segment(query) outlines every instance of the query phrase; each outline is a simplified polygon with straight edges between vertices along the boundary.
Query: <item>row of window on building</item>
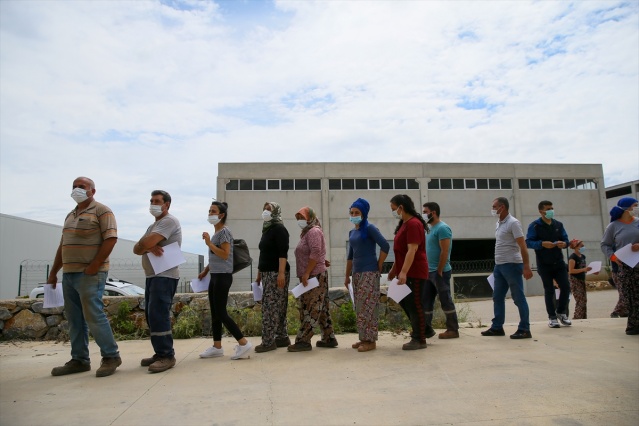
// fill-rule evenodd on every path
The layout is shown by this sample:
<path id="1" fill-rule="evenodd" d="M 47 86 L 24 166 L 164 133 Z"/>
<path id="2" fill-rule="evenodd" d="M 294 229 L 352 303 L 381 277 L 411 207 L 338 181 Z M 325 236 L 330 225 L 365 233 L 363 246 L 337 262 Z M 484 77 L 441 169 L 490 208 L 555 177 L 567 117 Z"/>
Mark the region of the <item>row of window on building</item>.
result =
<path id="1" fill-rule="evenodd" d="M 230 179 L 226 185 L 226 191 L 313 191 L 322 189 L 321 179 Z M 416 190 L 420 189 L 418 180 L 410 178 L 394 178 L 370 179 L 344 178 L 342 179 L 329 179 L 329 190 Z M 428 184 L 428 190 L 486 190 L 513 189 L 513 179 L 493 178 L 432 178 Z M 597 189 L 596 179 L 547 179 L 531 178 L 529 179 L 518 179 L 518 186 L 520 190 L 537 189 Z"/>

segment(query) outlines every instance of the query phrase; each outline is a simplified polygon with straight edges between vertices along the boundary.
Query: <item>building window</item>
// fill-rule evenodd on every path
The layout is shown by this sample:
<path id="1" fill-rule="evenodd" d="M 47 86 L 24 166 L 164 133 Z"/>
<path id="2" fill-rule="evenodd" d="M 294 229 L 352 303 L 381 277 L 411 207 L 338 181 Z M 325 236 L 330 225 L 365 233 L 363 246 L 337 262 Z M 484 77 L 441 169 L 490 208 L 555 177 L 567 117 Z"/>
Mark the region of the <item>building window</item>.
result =
<path id="1" fill-rule="evenodd" d="M 238 190 L 239 188 L 239 180 L 235 179 L 231 180 L 226 184 L 226 190 L 231 191 Z"/>
<path id="2" fill-rule="evenodd" d="M 564 179 L 551 179 L 547 178 L 543 179 L 531 178 L 533 179 L 518 179 L 519 189 L 523 190 L 534 189 L 552 190 L 565 189 L 597 189 L 597 184 L 594 178 L 586 179 L 572 179 L 568 178 Z"/>
<path id="3" fill-rule="evenodd" d="M 632 194 L 632 189 L 630 185 L 606 191 L 606 198 L 608 199 L 616 197 L 620 197 L 625 195 Z"/>
<path id="4" fill-rule="evenodd" d="M 341 190 L 341 180 L 339 179 L 329 179 L 329 190 Z"/>
<path id="5" fill-rule="evenodd" d="M 369 179 L 368 183 L 369 187 L 369 189 L 373 189 L 376 190 L 381 189 L 380 180 L 378 179 Z"/>
<path id="6" fill-rule="evenodd" d="M 241 191 L 245 191 L 246 190 L 251 191 L 253 188 L 252 183 L 254 182 L 251 180 L 240 180 L 240 189 Z"/>
<path id="7" fill-rule="evenodd" d="M 280 181 L 278 180 L 268 180 L 268 190 L 279 190 L 280 188 Z"/>
<path id="8" fill-rule="evenodd" d="M 490 178 L 492 179 L 480 178 L 477 179 L 473 178 L 432 178 L 428 184 L 428 189 L 439 190 L 437 189 L 446 190 L 450 189 L 457 190 L 470 190 L 479 189 L 483 190 L 490 189 L 512 189 L 512 179 L 506 179 Z"/>
<path id="9" fill-rule="evenodd" d="M 282 179 L 281 182 L 281 190 L 285 190 L 290 191 L 294 190 L 294 180 L 292 179 Z"/>
<path id="10" fill-rule="evenodd" d="M 355 190 L 354 179 L 342 179 L 342 190 Z"/>
<path id="11" fill-rule="evenodd" d="M 308 182 L 308 189 L 311 190 L 321 190 L 321 179 L 309 179 Z"/>
<path id="12" fill-rule="evenodd" d="M 265 191 L 266 189 L 266 180 L 264 179 L 257 179 L 253 181 L 253 190 L 258 191 Z"/>

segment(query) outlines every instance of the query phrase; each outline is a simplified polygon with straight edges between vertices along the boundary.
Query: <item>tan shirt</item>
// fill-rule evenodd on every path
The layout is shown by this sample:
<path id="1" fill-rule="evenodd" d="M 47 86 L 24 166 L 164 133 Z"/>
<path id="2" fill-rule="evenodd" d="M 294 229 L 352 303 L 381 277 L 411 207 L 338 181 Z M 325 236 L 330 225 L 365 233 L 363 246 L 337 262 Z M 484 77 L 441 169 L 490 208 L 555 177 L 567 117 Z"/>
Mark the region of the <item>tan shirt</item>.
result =
<path id="1" fill-rule="evenodd" d="M 80 211 L 76 208 L 69 213 L 65 219 L 62 237 L 62 260 L 64 273 L 83 272 L 97 254 L 104 240 L 111 238 L 117 238 L 117 226 L 114 214 L 108 207 L 93 200 L 86 209 Z M 101 272 L 109 270 L 109 257 L 99 268 Z"/>

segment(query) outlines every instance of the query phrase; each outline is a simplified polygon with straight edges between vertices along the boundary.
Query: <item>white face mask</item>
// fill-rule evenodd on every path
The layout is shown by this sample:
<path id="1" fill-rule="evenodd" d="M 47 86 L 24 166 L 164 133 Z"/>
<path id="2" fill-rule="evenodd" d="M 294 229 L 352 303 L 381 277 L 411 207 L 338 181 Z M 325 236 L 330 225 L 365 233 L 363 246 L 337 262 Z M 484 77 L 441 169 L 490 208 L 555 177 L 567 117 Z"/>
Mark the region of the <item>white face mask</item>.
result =
<path id="1" fill-rule="evenodd" d="M 77 187 L 72 190 L 71 196 L 78 204 L 83 202 L 87 200 L 89 198 L 87 194 L 87 190 L 84 189 L 79 187 Z"/>
<path id="2" fill-rule="evenodd" d="M 297 220 L 297 223 L 299 227 L 303 229 L 308 226 L 308 224 L 306 220 L 302 219 L 303 220 Z"/>
<path id="3" fill-rule="evenodd" d="M 498 214 L 499 210 L 492 209 L 491 212 L 492 216 L 498 216 Z"/>
<path id="4" fill-rule="evenodd" d="M 160 205 L 150 205 L 149 210 L 150 213 L 155 217 L 159 217 L 162 213 L 162 206 Z"/>
<path id="5" fill-rule="evenodd" d="M 267 210 L 264 210 L 262 214 L 262 219 L 266 222 L 271 221 L 272 217 L 272 212 Z"/>
<path id="6" fill-rule="evenodd" d="M 398 210 L 397 208 L 396 210 L 392 210 L 392 214 L 393 218 L 397 219 L 401 219 L 401 215 L 399 214 L 397 210 Z"/>
<path id="7" fill-rule="evenodd" d="M 217 215 L 209 215 L 208 217 L 208 221 L 209 223 L 214 225 L 220 222 L 219 216 Z"/>
<path id="8" fill-rule="evenodd" d="M 637 217 L 639 217 L 639 206 L 637 207 L 633 207 L 632 211 L 630 212 L 632 216 Z"/>

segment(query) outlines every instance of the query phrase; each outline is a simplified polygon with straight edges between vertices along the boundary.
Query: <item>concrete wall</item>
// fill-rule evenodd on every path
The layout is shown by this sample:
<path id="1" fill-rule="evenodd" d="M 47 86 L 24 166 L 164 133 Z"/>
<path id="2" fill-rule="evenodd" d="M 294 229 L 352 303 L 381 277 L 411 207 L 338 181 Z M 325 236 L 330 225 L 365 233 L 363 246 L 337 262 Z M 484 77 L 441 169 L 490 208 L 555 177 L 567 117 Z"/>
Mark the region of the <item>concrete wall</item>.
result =
<path id="1" fill-rule="evenodd" d="M 62 226 L 45 223 L 3 214 L 0 215 L 0 299 L 9 299 L 18 296 L 20 272 L 20 265 L 24 260 L 38 261 L 42 266 L 38 271 L 29 273 L 37 275 L 36 280 L 30 278 L 29 289 L 23 281 L 22 295 L 28 294 L 28 290 L 35 286 L 34 282 L 44 282 L 46 278 L 46 264 L 52 265 L 62 234 Z M 132 282 L 144 288 L 145 277 L 141 265 L 140 257 L 131 252 L 136 241 L 119 238 L 110 257 L 112 268 L 109 275 Z M 190 264 L 197 263 L 198 254 L 184 253 Z M 123 266 L 115 271 L 115 264 Z M 57 278 L 62 279 L 61 272 Z"/>
<path id="2" fill-rule="evenodd" d="M 378 226 L 385 237 L 391 241 L 397 222 L 392 218 L 389 203 L 390 198 L 399 193 L 410 195 L 417 207 L 428 201 L 438 202 L 442 210 L 442 219 L 453 228 L 454 240 L 475 239 L 494 239 L 495 218 L 490 215 L 492 200 L 499 196 L 507 197 L 511 203 L 511 213 L 522 222 L 524 229 L 539 216 L 537 205 L 539 201 L 546 199 L 554 203 L 557 219 L 564 223 L 570 237 L 584 240 L 591 250 L 587 255 L 590 260 L 604 260 L 598 247 L 606 223 L 605 196 L 603 188 L 603 171 L 601 165 L 547 164 L 472 164 L 450 163 L 222 163 L 218 165 L 217 198 L 229 203 L 229 226 L 237 237 L 246 239 L 255 260 L 259 257 L 258 245 L 262 226 L 261 213 L 265 201 L 276 201 L 282 206 L 284 223 L 291 235 L 289 257 L 295 277 L 294 249 L 298 242 L 300 231 L 294 219 L 295 212 L 307 205 L 314 208 L 322 223 L 327 241 L 327 253 L 332 265 L 330 269 L 331 286 L 342 286 L 346 260 L 346 243 L 351 225 L 348 219 L 348 208 L 357 197 L 364 197 L 372 205 L 368 220 Z M 307 178 L 321 179 L 322 189 L 317 191 L 226 191 L 226 183 L 231 179 L 286 179 Z M 419 190 L 329 190 L 329 178 L 410 178 L 419 181 Z M 487 190 L 428 190 L 428 182 L 434 178 L 461 178 L 497 178 L 512 179 L 513 189 Z M 599 190 L 518 190 L 518 178 L 589 178 L 598 182 Z M 537 276 L 526 284 L 528 294 L 541 294 L 541 283 Z M 536 263 L 533 250 L 530 254 L 534 268 Z"/>

